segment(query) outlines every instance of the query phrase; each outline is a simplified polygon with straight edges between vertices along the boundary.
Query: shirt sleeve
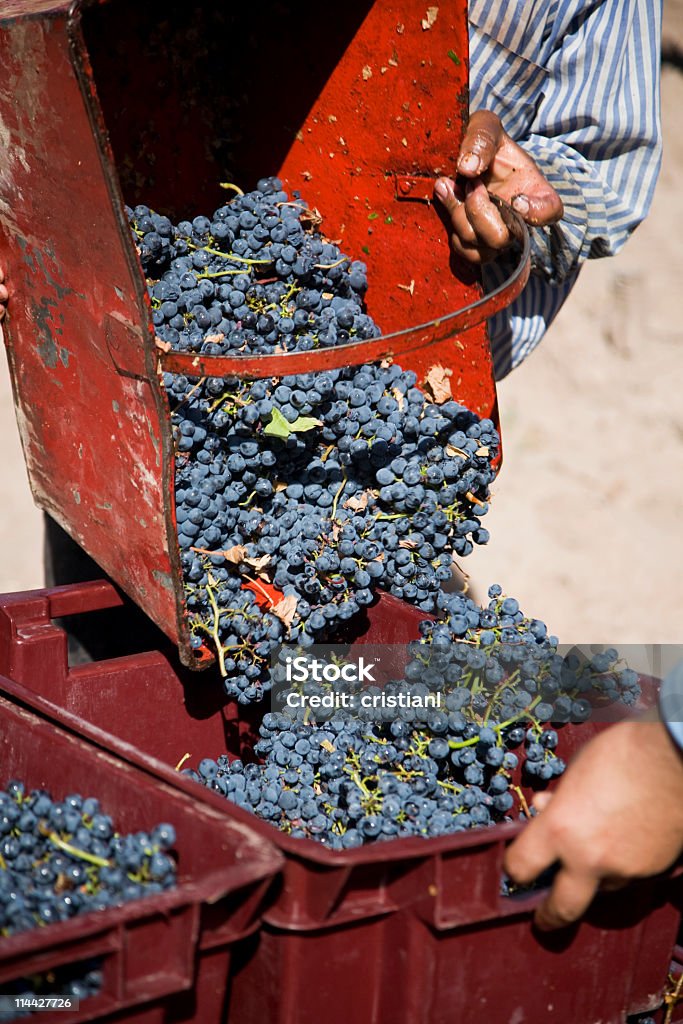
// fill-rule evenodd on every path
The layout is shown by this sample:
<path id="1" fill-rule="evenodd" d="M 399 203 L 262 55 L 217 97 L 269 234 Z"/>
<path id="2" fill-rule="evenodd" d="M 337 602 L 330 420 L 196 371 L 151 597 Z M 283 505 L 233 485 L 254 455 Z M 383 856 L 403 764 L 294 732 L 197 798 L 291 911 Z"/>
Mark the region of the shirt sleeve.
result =
<path id="1" fill-rule="evenodd" d="M 584 7 L 581 17 L 556 25 L 557 42 L 546 63 L 548 77 L 528 133 L 517 142 L 532 156 L 563 201 L 565 212 L 562 222 L 544 229 L 532 229 L 532 267 L 549 282 L 563 282 L 584 260 L 616 254 L 649 210 L 661 162 L 660 86 L 661 28 L 662 0 L 604 0 Z"/>
<path id="2" fill-rule="evenodd" d="M 675 743 L 683 750 L 683 661 L 666 676 L 662 683 L 659 696 L 659 709 L 661 717 Z"/>

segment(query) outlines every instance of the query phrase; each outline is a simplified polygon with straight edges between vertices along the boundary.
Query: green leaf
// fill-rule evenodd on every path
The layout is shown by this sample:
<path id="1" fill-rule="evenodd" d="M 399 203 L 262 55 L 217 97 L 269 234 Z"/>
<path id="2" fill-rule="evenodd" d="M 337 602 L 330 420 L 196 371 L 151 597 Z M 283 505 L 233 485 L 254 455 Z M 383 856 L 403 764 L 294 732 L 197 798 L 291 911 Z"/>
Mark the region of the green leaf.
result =
<path id="1" fill-rule="evenodd" d="M 324 424 L 318 419 L 308 417 L 298 417 L 294 422 L 288 425 L 290 432 L 306 432 Z"/>
<path id="2" fill-rule="evenodd" d="M 270 421 L 265 427 L 263 431 L 265 435 L 278 437 L 284 439 L 288 437 L 293 429 L 293 425 L 290 424 L 278 408 L 273 408 Z"/>
<path id="3" fill-rule="evenodd" d="M 392 224 L 393 222 L 393 218 L 390 214 L 385 219 L 384 223 L 387 224 Z"/>
<path id="4" fill-rule="evenodd" d="M 457 55 L 452 49 L 448 49 L 447 55 L 453 62 L 456 66 L 460 66 L 461 62 L 460 58 Z"/>
<path id="5" fill-rule="evenodd" d="M 370 255 L 370 251 L 368 246 L 364 245 L 365 246 L 361 246 L 361 250 L 364 254 L 369 255 Z"/>
<path id="6" fill-rule="evenodd" d="M 373 212 L 368 215 L 368 220 L 374 220 L 378 218 L 379 214 L 377 212 Z"/>

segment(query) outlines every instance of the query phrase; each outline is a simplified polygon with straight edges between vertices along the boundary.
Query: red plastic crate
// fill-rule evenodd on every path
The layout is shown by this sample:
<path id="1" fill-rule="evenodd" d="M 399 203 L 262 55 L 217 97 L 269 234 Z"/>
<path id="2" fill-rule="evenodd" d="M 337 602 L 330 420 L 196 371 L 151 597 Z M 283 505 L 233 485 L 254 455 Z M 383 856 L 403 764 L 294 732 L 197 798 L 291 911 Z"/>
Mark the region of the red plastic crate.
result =
<path id="1" fill-rule="evenodd" d="M 46 788 L 58 800 L 73 792 L 96 796 L 121 833 L 149 829 L 162 820 L 171 822 L 177 830 L 178 880 L 175 889 L 112 909 L 84 914 L 69 921 L 20 933 L 0 941 L 0 993 L 10 981 L 93 958 L 102 958 L 103 984 L 100 993 L 82 1002 L 79 1010 L 40 1013 L 41 1021 L 72 1024 L 105 1018 L 135 1024 L 163 1024 L 169 1020 L 200 1024 L 221 1024 L 229 996 L 232 957 L 258 925 L 260 910 L 281 860 L 276 850 L 262 838 L 178 790 L 142 767 L 121 761 L 78 735 L 0 697 L 0 784 L 19 777 L 30 788 Z"/>
<path id="2" fill-rule="evenodd" d="M 621 1024 L 628 1016 L 660 1005 L 680 919 L 680 881 L 663 879 L 644 882 L 619 893 L 602 895 L 582 925 L 561 935 L 542 937 L 532 932 L 531 915 L 542 894 L 508 898 L 499 893 L 504 850 L 521 826 L 509 824 L 431 840 L 404 839 L 333 854 L 312 841 L 292 839 L 171 769 L 187 751 L 195 765 L 200 757 L 240 751 L 251 741 L 260 711 L 252 707 L 246 715 L 224 697 L 218 676 L 186 674 L 172 659 L 158 652 L 68 669 L 65 634 L 51 622 L 54 617 L 93 610 L 117 599 L 107 584 L 98 583 L 0 597 L 0 673 L 14 681 L 0 680 L 0 688 L 95 740 L 104 748 L 172 783 L 182 792 L 276 843 L 285 857 L 283 884 L 276 901 L 268 907 L 248 958 L 233 979 L 229 1021 L 238 1024 L 316 1024 L 320 1020 L 366 1024 L 453 1024 L 538 1024 Z M 401 643 L 413 638 L 420 613 L 394 600 L 369 608 L 362 642 Z M 600 726 L 562 729 L 560 753 L 566 755 Z"/>

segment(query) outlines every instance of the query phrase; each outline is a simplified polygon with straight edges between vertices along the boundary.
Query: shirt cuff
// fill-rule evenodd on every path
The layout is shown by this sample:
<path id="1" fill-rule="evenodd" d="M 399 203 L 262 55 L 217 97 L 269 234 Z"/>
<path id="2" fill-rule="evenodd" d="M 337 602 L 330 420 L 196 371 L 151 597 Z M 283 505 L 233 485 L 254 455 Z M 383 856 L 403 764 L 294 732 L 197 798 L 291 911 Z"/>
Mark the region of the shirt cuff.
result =
<path id="1" fill-rule="evenodd" d="M 661 718 L 676 745 L 683 751 L 683 662 L 681 662 L 666 676 L 661 685 L 659 696 L 659 710 Z"/>
<path id="2" fill-rule="evenodd" d="M 530 228 L 532 270 L 552 283 L 564 281 L 586 258 L 609 254 L 608 233 L 606 221 L 604 186 L 596 179 L 590 168 L 581 157 L 562 143 L 554 144 L 549 140 L 533 136 L 527 140 L 520 140 L 519 144 L 534 160 L 546 179 L 559 195 L 564 207 L 564 215 L 560 222 L 543 228 Z"/>

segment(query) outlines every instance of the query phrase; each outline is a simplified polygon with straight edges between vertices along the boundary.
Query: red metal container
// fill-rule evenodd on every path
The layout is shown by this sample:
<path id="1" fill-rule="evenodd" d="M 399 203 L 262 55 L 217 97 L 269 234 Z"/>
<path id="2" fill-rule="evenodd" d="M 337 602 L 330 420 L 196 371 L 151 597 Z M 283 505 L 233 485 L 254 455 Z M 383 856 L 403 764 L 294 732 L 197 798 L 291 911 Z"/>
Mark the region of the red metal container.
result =
<path id="1" fill-rule="evenodd" d="M 660 1005 L 680 919 L 680 880 L 658 879 L 598 899 L 586 920 L 566 934 L 545 938 L 532 932 L 531 915 L 542 894 L 510 898 L 500 895 L 503 850 L 521 826 L 509 824 L 436 839 L 406 839 L 333 854 L 312 841 L 291 839 L 172 770 L 186 752 L 194 765 L 203 756 L 242 752 L 251 741 L 259 709 L 244 719 L 234 703 L 226 703 L 219 679 L 210 673 L 188 679 L 172 658 L 155 653 L 68 669 L 65 636 L 50 620 L 116 602 L 115 592 L 105 584 L 4 596 L 0 601 L 0 674 L 11 678 L 0 681 L 6 692 L 81 732 L 130 763 L 140 764 L 183 792 L 275 842 L 285 856 L 283 882 L 277 900 L 266 911 L 249 960 L 233 979 L 230 1022 L 267 1021 L 271 1024 L 315 1024 L 320 1020 L 369 1024 L 453 1024 L 535 1024 L 547 1020 L 563 1024 L 622 1024 L 628 1016 Z M 400 643 L 413 638 L 420 613 L 390 599 L 369 609 L 362 642 Z M 560 753 L 567 756 L 598 726 L 562 729 Z"/>
<path id="2" fill-rule="evenodd" d="M 164 1024 L 173 1008 L 173 1021 L 220 1024 L 228 998 L 233 954 L 245 950 L 245 940 L 257 927 L 268 888 L 282 860 L 270 843 L 178 790 L 140 766 L 122 762 L 78 735 L 0 697 L 0 781 L 19 778 L 30 788 L 45 788 L 58 800 L 73 792 L 97 796 L 121 832 L 147 830 L 160 821 L 170 821 L 177 829 L 178 888 L 110 910 L 90 913 L 65 922 L 3 938 L 0 944 L 0 992 L 13 980 L 94 958 L 102 958 L 103 984 L 100 993 L 82 1002 L 80 1010 L 40 1014 L 41 1020 L 64 1024 L 114 1018 L 132 1024 Z"/>
<path id="3" fill-rule="evenodd" d="M 321 356 L 309 353 L 246 359 L 160 354 L 155 345 L 146 287 L 124 214 L 123 199 L 184 216 L 215 208 L 226 198 L 215 185 L 227 175 L 249 187 L 263 174 L 280 173 L 289 192 L 298 189 L 323 212 L 325 233 L 370 266 L 369 310 L 387 333 L 376 342 L 325 351 L 325 366 L 336 366 L 379 359 L 390 354 L 421 377 L 435 362 L 451 367 L 453 395 L 482 415 L 496 417 L 496 393 L 484 320 L 518 294 L 528 277 L 528 246 L 510 285 L 483 301 L 472 273 L 451 265 L 446 231 L 430 202 L 434 176 L 452 168 L 467 110 L 468 63 L 466 4 L 430 8 L 417 0 L 353 0 L 335 11 L 333 32 L 321 26 L 319 5 L 310 0 L 294 5 L 266 2 L 256 17 L 248 5 L 120 1 L 91 5 L 70 0 L 9 0 L 0 13 L 0 117 L 7 156 L 0 175 L 0 256 L 7 269 L 12 298 L 5 331 L 19 426 L 34 498 L 179 646 L 184 664 L 198 664 L 189 642 L 173 507 L 173 454 L 167 401 L 157 373 L 161 368 L 194 374 L 263 376 L 311 369 Z"/>

